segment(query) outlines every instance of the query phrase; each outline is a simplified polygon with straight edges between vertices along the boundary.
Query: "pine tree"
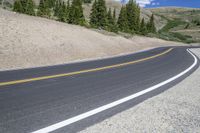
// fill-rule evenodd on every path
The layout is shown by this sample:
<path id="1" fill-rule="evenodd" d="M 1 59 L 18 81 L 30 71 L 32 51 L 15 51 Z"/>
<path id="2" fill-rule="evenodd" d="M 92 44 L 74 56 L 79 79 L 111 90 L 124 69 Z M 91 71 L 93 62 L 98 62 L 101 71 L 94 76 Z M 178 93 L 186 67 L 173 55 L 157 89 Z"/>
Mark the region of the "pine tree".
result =
<path id="1" fill-rule="evenodd" d="M 111 8 L 110 7 L 107 13 L 107 25 L 106 30 L 111 31 L 112 29 L 113 21 L 114 23 L 111 12 Z"/>
<path id="2" fill-rule="evenodd" d="M 92 0 L 82 0 L 84 1 L 82 2 L 87 4 L 92 2 Z"/>
<path id="3" fill-rule="evenodd" d="M 53 10 L 54 10 L 54 16 L 58 16 L 59 15 L 59 11 L 61 7 L 61 2 L 62 4 L 61 0 L 56 0 Z"/>
<path id="4" fill-rule="evenodd" d="M 107 30 L 113 32 L 117 32 L 117 28 L 115 27 L 117 27 L 115 23 L 115 21 L 113 17 L 111 12 L 111 8 L 109 8 L 107 15 Z"/>
<path id="5" fill-rule="evenodd" d="M 152 15 L 149 22 L 148 21 L 147 28 L 148 32 L 155 33 L 156 31 L 156 29 L 154 21 L 154 15 L 152 13 Z"/>
<path id="6" fill-rule="evenodd" d="M 13 11 L 21 13 L 23 13 L 23 9 L 22 5 L 21 0 L 17 0 L 14 2 Z"/>
<path id="7" fill-rule="evenodd" d="M 140 27 L 140 9 L 139 5 L 136 4 L 136 1 L 132 0 L 130 0 L 126 5 L 127 10 L 128 12 L 127 11 L 128 24 L 129 28 L 133 34 L 135 31 L 135 33 L 139 33 L 140 29 L 139 31 Z"/>
<path id="8" fill-rule="evenodd" d="M 140 28 L 140 32 L 142 35 L 146 35 L 147 33 L 146 25 L 144 19 L 144 17 L 141 22 Z"/>
<path id="9" fill-rule="evenodd" d="M 134 30 L 137 32 L 141 31 L 140 30 L 140 9 L 139 5 L 137 5 L 135 11 L 135 26 Z"/>
<path id="10" fill-rule="evenodd" d="M 116 17 L 116 9 L 114 9 L 113 12 L 113 22 L 114 20 L 113 28 L 115 28 L 111 31 L 115 32 L 118 32 L 118 27 Z"/>
<path id="11" fill-rule="evenodd" d="M 97 14 L 97 18 L 98 22 L 97 21 L 97 26 L 101 28 L 106 29 L 107 23 L 107 19 L 106 15 L 107 17 L 107 12 L 106 7 L 105 0 L 98 0 L 97 5 L 97 12 L 98 10 Z"/>
<path id="12" fill-rule="evenodd" d="M 63 1 L 59 8 L 58 13 L 58 20 L 64 22 L 68 21 L 67 20 L 66 16 L 67 18 L 67 8 L 64 2 Z"/>
<path id="13" fill-rule="evenodd" d="M 14 2 L 14 6 L 13 11 L 14 11 L 27 14 L 31 15 L 35 15 L 35 10 L 34 12 L 35 5 L 33 1 L 34 0 L 17 0 Z"/>
<path id="14" fill-rule="evenodd" d="M 47 4 L 48 8 L 53 8 L 55 5 L 55 1 L 57 0 L 47 0 Z"/>
<path id="15" fill-rule="evenodd" d="M 34 0 L 27 0 L 26 2 L 25 13 L 29 15 L 35 15 L 35 10 L 34 12 L 35 5 L 33 1 Z"/>
<path id="16" fill-rule="evenodd" d="M 113 18 L 116 23 L 116 9 L 114 7 L 113 14 Z"/>
<path id="17" fill-rule="evenodd" d="M 119 30 L 123 32 L 129 32 L 129 28 L 128 23 L 127 14 L 126 7 L 124 6 L 122 6 L 120 12 L 117 23 L 118 25 Z"/>
<path id="18" fill-rule="evenodd" d="M 39 16 L 46 17 L 50 17 L 50 12 L 51 14 L 49 7 L 48 9 L 48 4 L 47 0 L 40 0 L 40 1 L 37 14 Z"/>
<path id="19" fill-rule="evenodd" d="M 69 22 L 69 17 L 70 5 L 70 1 L 69 0 L 67 1 L 66 14 L 66 22 Z"/>
<path id="20" fill-rule="evenodd" d="M 85 19 L 83 14 L 82 1 L 83 0 L 73 0 L 72 3 L 71 8 L 70 6 L 69 17 L 69 23 L 74 24 L 80 25 L 84 25 L 85 23 Z"/>
<path id="21" fill-rule="evenodd" d="M 126 4 L 126 6 L 128 23 L 129 29 L 132 31 L 130 32 L 134 32 L 135 31 L 136 19 L 135 13 L 136 11 L 136 6 L 137 8 L 135 1 L 131 0 Z"/>
<path id="22" fill-rule="evenodd" d="M 97 28 L 98 19 L 97 18 L 97 11 L 98 13 L 97 8 L 97 1 L 95 0 L 92 6 L 91 12 L 90 15 L 90 25 L 95 28 Z"/>
<path id="23" fill-rule="evenodd" d="M 92 11 L 90 15 L 90 23 L 92 27 L 100 28 L 105 29 L 106 29 L 107 25 L 107 14 L 105 0 L 98 0 L 94 2 L 92 7 Z"/>
<path id="24" fill-rule="evenodd" d="M 20 0 L 21 2 L 22 7 L 23 9 L 23 13 L 25 13 L 27 9 L 26 10 L 27 0 Z"/>

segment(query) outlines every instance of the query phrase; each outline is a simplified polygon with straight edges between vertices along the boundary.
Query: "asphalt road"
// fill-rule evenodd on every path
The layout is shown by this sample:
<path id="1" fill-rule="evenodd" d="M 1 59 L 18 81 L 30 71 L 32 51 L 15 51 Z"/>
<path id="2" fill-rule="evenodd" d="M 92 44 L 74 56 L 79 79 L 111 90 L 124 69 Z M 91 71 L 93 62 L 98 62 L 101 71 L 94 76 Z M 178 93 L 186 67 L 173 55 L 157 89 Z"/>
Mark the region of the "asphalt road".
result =
<path id="1" fill-rule="evenodd" d="M 131 95 L 142 91 L 150 87 L 154 86 L 175 76 L 187 69 L 194 63 L 194 57 L 187 51 L 187 47 L 174 47 L 173 49 L 167 47 L 163 48 L 158 48 L 143 52 L 129 55 L 106 59 L 70 64 L 45 67 L 0 72 L 0 132 L 5 133 L 23 133 L 37 131 L 46 127 L 54 128 L 52 125 L 75 117 L 86 112 L 90 111 Z M 109 109 L 104 110 L 89 117 L 71 123 L 66 126 L 62 126 L 57 129 L 51 131 L 58 132 L 76 132 L 84 128 L 102 120 L 139 103 L 148 98 L 158 94 L 164 91 L 180 81 L 194 71 L 198 67 L 197 63 L 190 71 L 178 78 L 154 90 L 120 104 Z"/>

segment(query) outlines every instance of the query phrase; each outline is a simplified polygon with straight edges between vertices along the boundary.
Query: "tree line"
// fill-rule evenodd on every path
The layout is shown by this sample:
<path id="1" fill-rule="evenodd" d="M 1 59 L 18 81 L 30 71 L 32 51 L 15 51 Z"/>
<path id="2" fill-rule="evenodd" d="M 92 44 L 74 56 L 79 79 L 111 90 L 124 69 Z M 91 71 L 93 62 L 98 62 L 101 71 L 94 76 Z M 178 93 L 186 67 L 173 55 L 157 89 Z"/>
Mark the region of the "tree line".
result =
<path id="1" fill-rule="evenodd" d="M 103 29 L 111 32 L 115 32 L 117 33 L 118 31 L 128 33 L 133 33 L 145 35 L 148 33 L 155 33 L 156 31 L 154 20 L 154 15 L 152 14 L 149 21 L 145 22 L 144 18 L 142 19 L 141 20 L 140 13 L 141 13 L 140 8 L 137 3 L 133 0 L 131 0 L 126 4 L 125 4 L 121 7 L 120 12 L 118 16 L 116 15 L 116 11 L 115 9 L 107 8 L 106 5 L 105 0 L 94 0 L 93 2 L 91 11 L 90 16 L 89 25 L 94 28 Z M 33 0 L 16 0 L 14 3 L 13 10 L 20 13 L 24 13 L 30 15 L 35 15 L 43 17 L 51 18 L 55 18 L 59 21 L 60 21 L 72 24 L 80 25 L 85 26 L 83 25 L 88 25 L 84 17 L 82 3 L 91 3 L 91 0 L 72 0 L 65 2 L 62 0 L 40 0 L 39 4 L 40 5 L 36 6 Z"/>

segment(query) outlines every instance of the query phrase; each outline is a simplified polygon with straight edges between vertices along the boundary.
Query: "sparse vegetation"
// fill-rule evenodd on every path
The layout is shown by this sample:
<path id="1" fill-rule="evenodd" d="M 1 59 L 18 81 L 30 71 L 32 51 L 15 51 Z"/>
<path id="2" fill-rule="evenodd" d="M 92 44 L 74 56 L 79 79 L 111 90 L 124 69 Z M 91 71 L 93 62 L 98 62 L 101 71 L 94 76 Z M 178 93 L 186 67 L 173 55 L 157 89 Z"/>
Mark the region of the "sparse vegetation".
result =
<path id="1" fill-rule="evenodd" d="M 189 43 L 200 42 L 200 35 L 198 32 L 200 29 L 199 24 L 200 26 L 200 20 L 199 22 L 200 15 L 200 11 L 199 9 L 181 8 L 159 8 L 155 9 L 151 9 L 152 12 L 157 15 L 163 17 L 161 18 L 167 21 L 167 23 L 160 31 L 159 29 L 159 34 L 158 36 L 163 39 L 163 38 L 168 40 L 184 42 L 185 43 Z"/>
<path id="2" fill-rule="evenodd" d="M 191 23 L 193 23 L 197 26 L 200 26 L 200 20 L 196 19 L 191 21 L 193 22 Z"/>
<path id="3" fill-rule="evenodd" d="M 162 32 L 169 32 L 169 30 L 180 25 L 183 25 L 187 23 L 178 19 L 173 19 L 175 20 L 168 20 L 168 23 L 159 31 Z"/>

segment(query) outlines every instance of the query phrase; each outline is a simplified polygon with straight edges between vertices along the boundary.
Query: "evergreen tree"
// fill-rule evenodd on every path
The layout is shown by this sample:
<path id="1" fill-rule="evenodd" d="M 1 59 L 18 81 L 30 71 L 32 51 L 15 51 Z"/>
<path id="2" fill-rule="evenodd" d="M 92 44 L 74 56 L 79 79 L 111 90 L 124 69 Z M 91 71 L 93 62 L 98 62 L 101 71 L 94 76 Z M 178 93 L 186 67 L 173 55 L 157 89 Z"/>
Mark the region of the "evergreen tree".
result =
<path id="1" fill-rule="evenodd" d="M 59 8 L 58 12 L 58 16 L 57 16 L 59 21 L 66 22 L 67 12 L 67 8 L 64 2 L 63 1 Z"/>
<path id="2" fill-rule="evenodd" d="M 146 35 L 147 33 L 146 25 L 144 19 L 144 17 L 141 22 L 140 28 L 140 32 L 142 35 Z"/>
<path id="3" fill-rule="evenodd" d="M 154 15 L 152 13 L 152 15 L 149 22 L 148 21 L 147 28 L 148 32 L 155 33 L 156 31 L 156 29 L 154 21 Z"/>
<path id="4" fill-rule="evenodd" d="M 69 18 L 70 3 L 69 0 L 67 2 L 67 6 L 63 0 L 63 2 L 60 0 L 56 0 L 54 8 L 54 16 L 56 16 L 57 17 L 59 21 L 66 22 L 68 22 Z"/>
<path id="5" fill-rule="evenodd" d="M 111 12 L 111 8 L 110 7 L 107 13 L 107 27 L 106 27 L 108 31 L 111 31 L 113 23 L 114 23 Z"/>
<path id="6" fill-rule="evenodd" d="M 23 9 L 22 5 L 21 0 L 17 0 L 14 2 L 13 11 L 21 13 L 23 13 Z"/>
<path id="7" fill-rule="evenodd" d="M 29 15 L 35 15 L 35 10 L 34 12 L 35 5 L 33 1 L 34 0 L 26 0 L 26 2 L 25 13 Z"/>
<path id="8" fill-rule="evenodd" d="M 135 26 L 134 30 L 137 32 L 141 31 L 140 30 L 140 9 L 139 5 L 137 5 L 135 11 Z"/>
<path id="9" fill-rule="evenodd" d="M 47 4 L 48 8 L 53 8 L 55 5 L 55 1 L 57 0 L 47 0 Z"/>
<path id="10" fill-rule="evenodd" d="M 59 16 L 59 12 L 61 7 L 61 2 L 62 4 L 61 0 L 56 0 L 53 10 L 54 10 L 54 16 Z"/>
<path id="11" fill-rule="evenodd" d="M 25 13 L 27 9 L 26 10 L 27 0 L 20 0 L 21 2 L 22 7 L 23 9 L 23 13 Z"/>
<path id="12" fill-rule="evenodd" d="M 69 17 L 70 5 L 70 1 L 68 0 L 67 2 L 66 15 L 66 21 L 69 22 Z"/>
<path id="13" fill-rule="evenodd" d="M 87 4 L 92 2 L 92 0 L 82 0 L 84 1 L 82 2 Z"/>
<path id="14" fill-rule="evenodd" d="M 99 28 L 106 29 L 107 25 L 107 14 L 105 0 L 97 0 L 99 1 L 95 1 L 93 4 L 92 11 L 90 15 L 90 24 L 94 27 Z"/>
<path id="15" fill-rule="evenodd" d="M 95 0 L 92 6 L 91 12 L 90 15 L 90 25 L 95 28 L 97 28 L 98 19 L 97 18 L 97 11 L 98 13 L 97 8 L 97 1 Z"/>
<path id="16" fill-rule="evenodd" d="M 46 17 L 50 17 L 50 13 L 51 13 L 49 8 L 48 7 L 48 1 L 46 0 L 40 0 L 40 1 L 37 14 L 39 16 Z"/>
<path id="17" fill-rule="evenodd" d="M 83 14 L 82 1 L 83 0 L 73 0 L 72 3 L 71 8 L 70 6 L 69 17 L 69 23 L 74 24 L 80 25 L 84 25 L 85 23 L 85 19 Z"/>
<path id="18" fill-rule="evenodd" d="M 97 5 L 97 9 L 98 13 L 97 11 L 97 17 L 98 21 L 97 26 L 102 28 L 105 29 L 107 24 L 107 19 L 106 15 L 107 17 L 107 12 L 106 7 L 105 0 L 98 0 Z"/>
<path id="19" fill-rule="evenodd" d="M 131 0 L 126 4 L 126 6 L 128 23 L 129 29 L 132 31 L 130 32 L 134 32 L 136 23 L 136 18 L 135 14 L 136 10 L 136 5 L 135 1 Z"/>
<path id="20" fill-rule="evenodd" d="M 111 31 L 115 32 L 118 32 L 118 27 L 116 17 L 116 10 L 114 8 L 113 13 L 113 22 L 114 20 L 113 28 L 115 28 Z"/>
<path id="21" fill-rule="evenodd" d="M 120 12 L 117 23 L 118 25 L 119 30 L 123 32 L 129 32 L 129 28 L 128 23 L 127 14 L 126 7 L 124 6 L 122 6 Z"/>
<path id="22" fill-rule="evenodd" d="M 117 32 L 117 27 L 115 23 L 115 21 L 111 12 L 111 8 L 109 8 L 107 15 L 107 30 L 113 32 Z"/>
<path id="23" fill-rule="evenodd" d="M 14 11 L 27 14 L 31 15 L 35 15 L 35 13 L 34 9 L 35 5 L 33 1 L 34 0 L 16 0 L 14 3 L 13 11 Z"/>
<path id="24" fill-rule="evenodd" d="M 113 18 L 116 23 L 116 9 L 114 7 L 113 14 Z"/>

